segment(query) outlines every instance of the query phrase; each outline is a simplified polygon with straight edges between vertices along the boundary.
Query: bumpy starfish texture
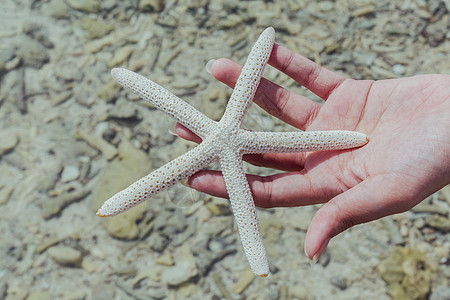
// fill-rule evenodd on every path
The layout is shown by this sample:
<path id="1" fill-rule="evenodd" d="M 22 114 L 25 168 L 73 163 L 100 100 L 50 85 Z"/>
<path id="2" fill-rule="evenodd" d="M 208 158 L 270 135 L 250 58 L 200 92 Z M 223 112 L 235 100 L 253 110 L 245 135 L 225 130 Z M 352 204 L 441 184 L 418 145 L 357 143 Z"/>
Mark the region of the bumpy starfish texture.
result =
<path id="1" fill-rule="evenodd" d="M 364 145 L 368 140 L 365 134 L 351 131 L 274 132 L 255 132 L 241 129 L 242 121 L 259 85 L 262 73 L 271 53 L 274 42 L 275 32 L 271 26 L 263 32 L 253 47 L 238 79 L 223 116 L 219 122 L 213 121 L 193 107 L 157 84 L 131 71 L 117 68 L 112 70 L 112 76 L 118 83 L 144 98 L 156 107 L 168 114 L 203 139 L 202 142 L 191 150 L 159 168 L 112 197 L 104 203 L 97 213 L 100 217 L 113 216 L 125 211 L 202 169 L 215 160 L 219 160 L 226 187 L 245 253 L 251 268 L 256 275 L 266 277 L 269 273 L 269 264 L 259 228 L 259 224 L 253 199 L 243 168 L 242 155 L 250 153 L 289 152 L 347 149 Z"/>

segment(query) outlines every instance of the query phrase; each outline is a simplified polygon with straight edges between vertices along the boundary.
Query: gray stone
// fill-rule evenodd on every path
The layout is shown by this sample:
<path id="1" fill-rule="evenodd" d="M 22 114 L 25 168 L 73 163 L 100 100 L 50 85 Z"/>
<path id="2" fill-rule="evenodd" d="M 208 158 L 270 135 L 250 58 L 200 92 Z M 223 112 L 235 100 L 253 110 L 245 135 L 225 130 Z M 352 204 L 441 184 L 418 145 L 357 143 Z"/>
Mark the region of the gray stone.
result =
<path id="1" fill-rule="evenodd" d="M 82 199 L 89 193 L 89 189 L 81 185 L 79 182 L 75 181 L 67 186 L 66 191 L 54 197 L 48 198 L 42 205 L 42 214 L 44 219 L 48 219 L 57 215 L 66 207 L 72 203 Z"/>
<path id="2" fill-rule="evenodd" d="M 341 290 L 343 290 L 347 289 L 348 285 L 347 284 L 347 279 L 341 276 L 333 276 L 330 280 L 330 281 L 333 285 L 337 287 Z"/>
<path id="3" fill-rule="evenodd" d="M 450 287 L 439 287 L 437 288 L 432 290 L 429 300 L 450 300 Z"/>
<path id="4" fill-rule="evenodd" d="M 81 23 L 81 27 L 88 33 L 89 39 L 95 39 L 103 37 L 110 33 L 114 28 L 113 24 L 100 21 L 94 18 L 88 17 L 84 18 Z"/>
<path id="5" fill-rule="evenodd" d="M 77 166 L 73 165 L 65 165 L 61 174 L 61 181 L 64 182 L 68 182 L 72 181 L 76 179 L 80 176 L 80 172 Z"/>
<path id="6" fill-rule="evenodd" d="M 11 130 L 5 130 L 0 133 L 0 155 L 1 155 L 8 152 L 12 150 L 16 147 L 19 142 L 19 137 Z"/>
<path id="7" fill-rule="evenodd" d="M 49 291 L 38 291 L 30 294 L 26 299 L 27 300 L 49 300 L 54 299 Z"/>
<path id="8" fill-rule="evenodd" d="M 160 12 L 164 9 L 165 5 L 165 0 L 143 0 L 139 1 L 139 9 L 144 12 Z"/>
<path id="9" fill-rule="evenodd" d="M 138 111 L 136 105 L 133 103 L 124 99 L 125 98 L 119 98 L 115 104 L 112 108 L 109 113 L 109 116 L 113 118 L 118 119 L 133 121 L 137 121 L 139 119 L 138 116 Z"/>
<path id="10" fill-rule="evenodd" d="M 436 214 L 430 216 L 425 219 L 425 225 L 436 229 L 445 233 L 446 233 L 450 232 L 450 220 L 448 217 L 444 217 Z"/>
<path id="11" fill-rule="evenodd" d="M 406 69 L 404 65 L 400 64 L 395 64 L 394 66 L 393 64 L 392 70 L 395 74 L 399 75 L 403 75 L 405 73 Z"/>
<path id="12" fill-rule="evenodd" d="M 198 275 L 198 270 L 196 265 L 195 260 L 191 252 L 187 246 L 182 246 L 177 254 L 175 266 L 165 269 L 161 275 L 161 280 L 171 286 L 178 286 L 191 280 Z"/>
<path id="13" fill-rule="evenodd" d="M 141 177 L 148 174 L 151 169 L 151 163 L 147 155 L 143 152 L 135 148 L 129 141 L 124 139 L 119 146 L 119 158 L 111 162 L 104 171 L 99 180 L 90 197 L 93 210 L 95 211 L 108 199 L 116 193 Z M 136 224 L 136 220 L 141 218 L 145 210 L 145 205 L 139 205 L 124 213 L 110 218 L 103 218 L 102 223 L 110 235 L 120 239 L 131 240 L 136 239 L 139 234 L 139 229 Z"/>
<path id="14" fill-rule="evenodd" d="M 74 267 L 79 267 L 81 264 L 82 259 L 82 255 L 81 252 L 71 247 L 65 246 L 54 246 L 50 248 L 47 251 L 54 261 L 62 265 Z"/>
<path id="15" fill-rule="evenodd" d="M 64 1 L 57 0 L 53 0 L 45 7 L 44 11 L 48 14 L 54 18 L 59 19 L 66 19 L 70 17 L 69 7 L 66 5 Z"/>
<path id="16" fill-rule="evenodd" d="M 41 68 L 44 64 L 48 63 L 50 58 L 49 57 L 48 51 L 42 44 L 35 40 L 28 37 L 29 36 L 21 35 L 17 43 L 17 54 L 21 59 L 24 66 L 32 67 L 37 69 Z"/>
<path id="17" fill-rule="evenodd" d="M 85 12 L 90 13 L 96 13 L 100 11 L 100 1 L 98 0 L 67 0 L 66 2 L 71 8 Z"/>
<path id="18" fill-rule="evenodd" d="M 5 186 L 0 186 L 0 205 L 6 204 L 9 200 L 14 189 L 12 186 L 7 185 Z"/>

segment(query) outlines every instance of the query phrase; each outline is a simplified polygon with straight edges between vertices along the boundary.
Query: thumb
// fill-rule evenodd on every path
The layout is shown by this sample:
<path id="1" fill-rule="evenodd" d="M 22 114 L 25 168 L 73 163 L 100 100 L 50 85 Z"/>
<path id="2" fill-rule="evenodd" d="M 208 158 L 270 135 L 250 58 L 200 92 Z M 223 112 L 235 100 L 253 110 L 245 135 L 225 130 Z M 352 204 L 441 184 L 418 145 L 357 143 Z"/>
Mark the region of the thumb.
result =
<path id="1" fill-rule="evenodd" d="M 306 235 L 304 248 L 307 256 L 315 263 L 320 257 L 329 243 L 330 239 L 349 228 L 359 224 L 367 222 L 395 213 L 408 209 L 409 205 L 400 198 L 405 194 L 395 189 L 395 180 L 383 179 L 379 177 L 373 178 L 369 177 L 357 185 L 332 199 L 322 206 L 317 212 L 311 222 Z"/>

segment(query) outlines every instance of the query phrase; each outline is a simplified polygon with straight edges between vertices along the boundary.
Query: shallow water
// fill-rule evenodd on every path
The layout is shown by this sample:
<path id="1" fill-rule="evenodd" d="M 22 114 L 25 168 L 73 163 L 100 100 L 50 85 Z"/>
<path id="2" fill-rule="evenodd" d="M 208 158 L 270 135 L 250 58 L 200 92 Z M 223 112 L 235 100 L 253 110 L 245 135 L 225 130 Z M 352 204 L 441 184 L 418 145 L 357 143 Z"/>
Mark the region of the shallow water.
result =
<path id="1" fill-rule="evenodd" d="M 303 250 L 306 228 L 318 207 L 266 209 L 257 211 L 274 274 L 268 279 L 255 278 L 250 273 L 227 201 L 190 191 L 180 184 L 137 207 L 125 216 L 104 221 L 94 214 L 102 202 L 126 185 L 190 149 L 194 145 L 168 133 L 174 121 L 115 84 L 110 76 L 111 67 L 124 66 L 159 83 L 216 120 L 221 116 L 231 91 L 205 71 L 205 65 L 210 58 L 226 57 L 242 64 L 255 40 L 265 27 L 272 26 L 276 29 L 276 42 L 346 76 L 358 79 L 381 79 L 425 73 L 450 73 L 447 2 L 435 1 L 426 6 L 407 0 L 401 6 L 387 1 L 272 1 L 139 1 L 104 1 L 94 0 L 42 1 L 22 1 L 4 0 L 0 5 L 0 299 L 206 299 L 391 299 L 392 288 L 382 278 L 378 266 L 400 246 L 426 253 L 427 270 L 432 270 L 428 294 L 439 295 L 448 285 L 449 234 L 431 228 L 427 222 L 429 215 L 449 216 L 449 189 L 426 199 L 437 211 L 415 210 L 356 227 L 334 239 L 319 263 L 311 268 Z M 269 116 L 254 104 L 246 118 L 245 127 L 258 130 L 293 130 L 288 125 Z M 319 99 L 273 68 L 267 67 L 263 76 L 320 103 Z M 247 171 L 256 174 L 272 174 L 277 171 L 247 165 Z"/>

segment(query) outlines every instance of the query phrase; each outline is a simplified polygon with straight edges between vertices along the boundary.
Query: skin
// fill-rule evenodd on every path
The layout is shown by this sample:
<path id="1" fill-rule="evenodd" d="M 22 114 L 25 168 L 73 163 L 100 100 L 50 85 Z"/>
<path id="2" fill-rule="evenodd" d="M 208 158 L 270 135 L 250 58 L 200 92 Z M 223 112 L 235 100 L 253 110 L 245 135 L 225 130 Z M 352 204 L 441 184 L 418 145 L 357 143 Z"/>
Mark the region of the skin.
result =
<path id="1" fill-rule="evenodd" d="M 265 177 L 252 175 L 247 175 L 256 205 L 264 208 L 301 206 L 324 203 L 313 218 L 306 234 L 305 245 L 306 256 L 315 261 L 319 258 L 332 238 L 350 227 L 408 210 L 450 182 L 450 75 L 421 75 L 413 77 L 375 81 L 349 79 L 325 69 L 311 61 L 279 45 L 275 45 L 268 63 L 301 84 L 326 101 L 322 106 L 300 95 L 291 92 L 263 78 L 253 101 L 274 116 L 302 130 L 329 130 L 336 129 L 360 131 L 368 135 L 370 142 L 362 148 L 340 151 L 252 155 L 243 156 L 246 161 L 253 164 L 287 171 L 284 173 Z M 188 185 L 197 190 L 216 196 L 228 198 L 221 172 L 204 170 L 189 177 Z M 212 64 L 211 72 L 215 78 L 233 88 L 242 67 L 227 59 L 219 59 Z M 199 138 L 181 125 L 177 123 L 177 134 L 185 139 L 200 142 Z"/>

